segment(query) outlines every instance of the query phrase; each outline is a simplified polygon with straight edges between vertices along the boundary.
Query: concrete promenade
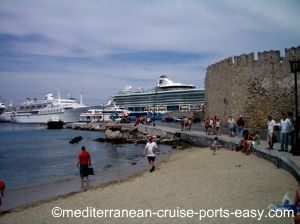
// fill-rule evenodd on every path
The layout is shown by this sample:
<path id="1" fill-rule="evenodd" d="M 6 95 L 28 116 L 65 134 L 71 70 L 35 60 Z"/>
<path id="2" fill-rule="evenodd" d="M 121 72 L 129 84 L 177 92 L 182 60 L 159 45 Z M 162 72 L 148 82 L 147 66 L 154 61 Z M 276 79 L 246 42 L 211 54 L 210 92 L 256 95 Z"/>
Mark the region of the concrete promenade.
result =
<path id="1" fill-rule="evenodd" d="M 274 146 L 274 150 L 267 150 L 268 145 L 267 141 L 261 140 L 259 145 L 253 146 L 253 151 L 252 153 L 273 163 L 279 168 L 285 169 L 291 173 L 297 180 L 300 184 L 300 156 L 294 156 L 290 153 L 286 152 L 279 152 L 278 149 L 280 149 L 280 143 L 276 143 Z M 190 142 L 199 146 L 210 146 L 215 136 L 213 135 L 207 135 L 196 126 L 192 127 L 191 131 L 181 131 L 179 123 L 178 126 L 171 126 L 166 123 L 156 123 L 156 127 L 150 126 L 146 126 L 142 125 L 139 127 L 140 131 L 146 131 L 151 134 L 159 133 L 162 135 L 173 135 L 177 133 L 182 140 Z M 226 149 L 233 150 L 239 144 L 240 138 L 236 137 L 230 137 L 227 135 L 222 134 L 218 136 L 220 144 Z"/>

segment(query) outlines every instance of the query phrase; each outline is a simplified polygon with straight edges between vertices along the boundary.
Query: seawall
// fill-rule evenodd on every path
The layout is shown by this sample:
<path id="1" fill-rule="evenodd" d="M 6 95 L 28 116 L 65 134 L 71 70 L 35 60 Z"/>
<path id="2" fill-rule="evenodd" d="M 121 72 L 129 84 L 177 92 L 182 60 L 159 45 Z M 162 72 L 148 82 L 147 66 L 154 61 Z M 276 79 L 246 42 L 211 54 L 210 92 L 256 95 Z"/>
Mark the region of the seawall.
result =
<path id="1" fill-rule="evenodd" d="M 241 115 L 247 119 L 247 128 L 261 128 L 266 126 L 266 122 L 267 116 L 271 114 L 276 120 L 280 119 L 283 112 L 295 111 L 294 92 L 294 74 L 290 72 L 289 60 L 296 58 L 300 58 L 300 46 L 286 49 L 282 57 L 279 50 L 271 51 L 258 52 L 256 58 L 254 53 L 231 57 L 225 59 L 208 66 L 205 79 L 205 95 L 208 109 L 206 115 L 207 116 L 217 115 L 225 125 L 230 115 L 236 120 Z M 298 84 L 300 80 L 298 74 Z"/>

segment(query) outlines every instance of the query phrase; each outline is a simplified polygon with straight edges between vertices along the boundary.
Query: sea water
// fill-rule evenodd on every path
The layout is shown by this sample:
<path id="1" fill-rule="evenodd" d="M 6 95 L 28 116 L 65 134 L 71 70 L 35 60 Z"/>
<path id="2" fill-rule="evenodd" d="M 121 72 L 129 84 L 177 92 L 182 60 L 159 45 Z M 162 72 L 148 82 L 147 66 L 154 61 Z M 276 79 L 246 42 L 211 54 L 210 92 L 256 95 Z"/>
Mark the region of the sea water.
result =
<path id="1" fill-rule="evenodd" d="M 49 130 L 44 125 L 30 124 L 0 123 L 0 179 L 4 180 L 8 189 L 15 189 L 47 183 L 55 181 L 64 180 L 74 177 L 79 178 L 79 173 L 76 167 L 77 159 L 81 146 L 85 146 L 91 155 L 92 165 L 97 175 L 100 175 L 104 173 L 111 172 L 115 175 L 127 168 L 141 164 L 147 165 L 145 157 L 143 156 L 144 144 L 121 144 L 115 145 L 110 143 L 94 141 L 97 138 L 104 137 L 104 132 L 98 132 L 74 130 L 69 129 Z M 166 154 L 172 150 L 170 146 L 166 146 L 160 145 L 160 151 L 158 155 Z M 75 144 L 70 144 L 69 141 L 76 136 L 82 136 L 83 140 Z"/>

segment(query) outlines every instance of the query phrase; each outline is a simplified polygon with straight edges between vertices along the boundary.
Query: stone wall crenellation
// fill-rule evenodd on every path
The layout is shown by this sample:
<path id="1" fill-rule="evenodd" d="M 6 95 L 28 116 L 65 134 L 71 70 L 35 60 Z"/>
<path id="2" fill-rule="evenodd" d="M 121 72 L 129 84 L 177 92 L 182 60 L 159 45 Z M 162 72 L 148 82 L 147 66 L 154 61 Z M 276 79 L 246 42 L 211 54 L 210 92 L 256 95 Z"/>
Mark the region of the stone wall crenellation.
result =
<path id="1" fill-rule="evenodd" d="M 258 52 L 256 61 L 254 57 L 254 53 L 240 55 L 240 56 L 229 57 L 208 67 L 205 78 L 206 100 L 208 108 L 207 112 L 207 116 L 211 116 L 216 115 L 221 118 L 223 124 L 226 124 L 229 117 L 237 118 L 241 115 L 247 118 L 247 127 L 257 128 L 261 127 L 265 128 L 266 124 L 266 118 L 270 113 L 277 120 L 279 120 L 282 112 L 294 111 L 295 107 L 294 100 L 294 75 L 290 72 L 289 61 L 292 57 L 300 58 L 300 46 L 292 48 L 285 49 L 285 57 L 281 57 L 279 50 Z"/>

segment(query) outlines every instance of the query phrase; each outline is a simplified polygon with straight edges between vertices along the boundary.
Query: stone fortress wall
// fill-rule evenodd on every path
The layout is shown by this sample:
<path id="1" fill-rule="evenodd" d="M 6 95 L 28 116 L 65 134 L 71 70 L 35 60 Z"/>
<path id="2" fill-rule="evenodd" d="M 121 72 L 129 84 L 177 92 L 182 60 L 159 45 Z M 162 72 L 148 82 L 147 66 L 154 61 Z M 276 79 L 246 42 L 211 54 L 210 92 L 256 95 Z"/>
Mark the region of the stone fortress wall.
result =
<path id="1" fill-rule="evenodd" d="M 285 57 L 280 57 L 280 51 L 270 51 L 258 52 L 258 59 L 255 61 L 254 53 L 246 54 L 239 56 L 230 57 L 209 66 L 206 73 L 205 82 L 206 99 L 207 107 L 206 116 L 211 116 L 216 115 L 221 118 L 222 125 L 227 125 L 227 121 L 230 115 L 236 120 L 241 115 L 247 119 L 246 127 L 253 128 L 266 128 L 266 119 L 270 113 L 276 121 L 279 121 L 282 112 L 295 111 L 294 90 L 294 74 L 290 72 L 289 59 L 296 58 L 300 59 L 300 46 L 293 48 L 285 49 Z M 300 84 L 300 77 L 297 82 Z"/>

